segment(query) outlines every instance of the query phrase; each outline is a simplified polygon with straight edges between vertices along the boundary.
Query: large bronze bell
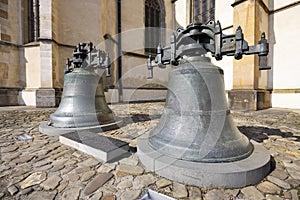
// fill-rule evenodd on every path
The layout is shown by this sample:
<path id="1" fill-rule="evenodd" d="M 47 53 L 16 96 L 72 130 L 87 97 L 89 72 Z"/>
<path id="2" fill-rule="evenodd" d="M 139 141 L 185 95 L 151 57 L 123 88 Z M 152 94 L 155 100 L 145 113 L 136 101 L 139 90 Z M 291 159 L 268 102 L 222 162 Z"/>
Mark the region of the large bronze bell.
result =
<path id="1" fill-rule="evenodd" d="M 227 36 L 222 33 L 220 23 L 211 21 L 206 24 L 191 24 L 185 29 L 178 29 L 171 37 L 171 47 L 158 48 L 155 62 L 149 57 L 148 66 L 151 78 L 153 74 L 152 69 L 155 66 L 162 67 L 167 64 L 173 64 L 173 69 L 169 72 L 168 91 L 165 108 L 158 125 L 146 136 L 138 141 L 138 154 L 143 164 L 151 170 L 167 178 L 184 183 L 201 186 L 241 187 L 259 182 L 270 171 L 270 156 L 264 152 L 263 147 L 252 144 L 247 137 L 240 132 L 234 124 L 227 106 L 222 69 L 212 64 L 210 60 L 205 54 L 209 51 L 219 61 L 223 55 L 233 55 L 237 59 L 241 59 L 243 54 L 259 54 L 261 62 L 265 60 L 268 53 L 268 44 L 264 35 L 258 45 L 249 47 L 243 36 L 241 28 L 238 28 L 236 34 Z M 260 66 L 260 69 L 267 69 L 267 66 Z"/>
<path id="2" fill-rule="evenodd" d="M 180 62 L 180 67 L 173 69 L 169 75 L 167 100 L 163 114 L 156 128 L 152 130 L 149 136 L 149 144 L 155 149 L 165 154 L 179 159 L 202 162 L 228 162 L 242 159 L 249 156 L 253 152 L 253 147 L 245 136 L 238 131 L 231 118 L 230 113 L 227 107 L 223 79 L 223 70 L 212 64 L 209 58 L 201 56 L 194 56 Z"/>
<path id="3" fill-rule="evenodd" d="M 105 71 L 107 76 L 109 76 L 109 63 L 110 63 L 108 55 L 103 51 L 92 48 L 92 43 L 79 43 L 74 51 L 73 55 L 74 57 L 72 61 L 68 59 L 65 71 L 64 82 L 64 87 L 61 101 L 57 110 L 51 116 L 46 126 L 43 122 L 40 127 L 40 131 L 45 133 L 62 130 L 62 134 L 67 131 L 65 130 L 99 128 L 105 128 L 111 126 L 115 126 L 118 122 L 112 111 L 108 106 L 105 100 L 102 75 Z M 53 127 L 55 130 L 51 131 Z"/>

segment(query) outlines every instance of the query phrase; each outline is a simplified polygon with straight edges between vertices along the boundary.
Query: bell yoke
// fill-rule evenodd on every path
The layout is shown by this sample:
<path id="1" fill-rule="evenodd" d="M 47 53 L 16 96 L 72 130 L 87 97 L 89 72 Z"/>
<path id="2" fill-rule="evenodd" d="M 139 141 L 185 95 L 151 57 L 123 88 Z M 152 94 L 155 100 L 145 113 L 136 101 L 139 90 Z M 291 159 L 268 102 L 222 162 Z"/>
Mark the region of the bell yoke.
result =
<path id="1" fill-rule="evenodd" d="M 258 182 L 270 171 L 270 156 L 261 150 L 257 145 L 253 145 L 237 128 L 234 124 L 227 106 L 222 69 L 212 64 L 206 55 L 209 51 L 216 60 L 221 60 L 223 55 L 232 56 L 236 59 L 241 59 L 243 55 L 255 54 L 259 55 L 260 70 L 269 69 L 266 62 L 269 49 L 264 32 L 258 44 L 250 47 L 243 37 L 242 29 L 238 27 L 234 35 L 224 35 L 219 22 L 210 21 L 205 24 L 191 24 L 185 29 L 180 28 L 171 35 L 171 46 L 162 48 L 159 44 L 155 61 L 150 55 L 148 62 L 149 78 L 153 78 L 153 67 L 163 68 L 170 63 L 173 67 L 169 74 L 167 99 L 163 114 L 156 128 L 151 131 L 149 135 L 138 141 L 138 154 L 143 164 L 151 170 L 167 178 L 181 182 L 202 186 L 213 186 L 240 187 Z M 250 170 L 254 174 L 254 178 L 245 178 Z M 250 165 L 245 168 L 235 167 L 239 165 L 245 165 L 245 162 Z M 230 168 L 234 171 L 227 171 L 223 168 Z M 237 174 L 236 178 L 232 178 L 233 174 Z M 234 180 L 240 178 L 243 182 Z M 232 180 L 229 184 L 227 180 Z"/>

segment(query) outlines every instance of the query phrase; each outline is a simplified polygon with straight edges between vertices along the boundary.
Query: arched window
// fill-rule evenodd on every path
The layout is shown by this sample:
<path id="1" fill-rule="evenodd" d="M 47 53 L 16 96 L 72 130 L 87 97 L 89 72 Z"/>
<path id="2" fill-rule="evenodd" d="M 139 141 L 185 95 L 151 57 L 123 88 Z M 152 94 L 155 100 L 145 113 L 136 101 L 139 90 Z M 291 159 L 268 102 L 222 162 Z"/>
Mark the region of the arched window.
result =
<path id="1" fill-rule="evenodd" d="M 155 54 L 156 52 L 156 48 L 158 44 L 162 42 L 163 38 L 162 37 L 163 34 L 161 28 L 165 26 L 165 19 L 164 5 L 163 0 L 145 0 L 145 53 L 148 54 Z"/>
<path id="2" fill-rule="evenodd" d="M 215 0 L 192 0 L 191 3 L 192 1 L 191 7 L 192 5 L 192 12 L 193 12 L 191 16 L 191 22 L 196 22 L 205 23 L 209 21 L 210 20 L 215 20 Z"/>
<path id="3" fill-rule="evenodd" d="M 27 1 L 24 2 L 27 2 L 27 30 L 28 28 L 27 38 L 25 38 L 25 43 L 37 41 L 37 40 L 39 36 L 39 0 L 31 0 Z"/>

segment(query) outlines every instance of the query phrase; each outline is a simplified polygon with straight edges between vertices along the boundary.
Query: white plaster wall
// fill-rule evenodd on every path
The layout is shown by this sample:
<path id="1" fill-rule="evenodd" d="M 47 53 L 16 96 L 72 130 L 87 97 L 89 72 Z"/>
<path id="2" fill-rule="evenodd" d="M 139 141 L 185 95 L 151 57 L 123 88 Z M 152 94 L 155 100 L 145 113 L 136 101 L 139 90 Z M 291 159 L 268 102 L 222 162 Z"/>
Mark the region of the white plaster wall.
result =
<path id="1" fill-rule="evenodd" d="M 300 88 L 300 81 L 299 77 L 300 71 L 299 49 L 300 43 L 299 37 L 300 31 L 300 17 L 294 17 L 299 16 L 300 10 L 300 6 L 296 6 L 287 10 L 282 11 L 274 15 L 274 31 L 271 36 L 274 43 L 273 70 L 274 75 L 273 84 L 273 89 L 283 89 Z"/>
<path id="2" fill-rule="evenodd" d="M 271 95 L 272 101 L 272 107 L 290 108 L 300 109 L 300 94 L 298 93 L 293 93 L 295 94 L 290 93 L 286 94 L 276 94 L 276 93 Z"/>
<path id="3" fill-rule="evenodd" d="M 300 5 L 275 13 L 273 16 L 271 14 L 269 23 L 271 28 L 273 27 L 270 32 L 271 52 L 271 62 L 273 70 L 273 89 L 282 89 L 300 89 L 300 81 L 299 77 L 300 71 L 299 49 L 300 43 L 299 37 L 300 31 L 300 17 L 298 17 L 300 12 Z M 286 93 L 288 94 L 276 94 L 276 93 L 272 95 L 272 106 L 275 107 L 300 108 L 300 94 Z M 276 1 L 275 8 L 280 5 L 281 6 L 287 5 L 293 1 Z M 287 2 L 284 5 L 283 2 Z"/>

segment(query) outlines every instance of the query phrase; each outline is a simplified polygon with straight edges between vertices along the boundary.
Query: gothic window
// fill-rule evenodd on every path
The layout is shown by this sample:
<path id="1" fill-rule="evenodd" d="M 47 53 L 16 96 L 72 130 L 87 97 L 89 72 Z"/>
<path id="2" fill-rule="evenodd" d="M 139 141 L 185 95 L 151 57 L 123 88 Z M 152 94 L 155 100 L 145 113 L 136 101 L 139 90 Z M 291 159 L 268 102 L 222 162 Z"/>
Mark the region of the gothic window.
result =
<path id="1" fill-rule="evenodd" d="M 26 42 L 32 42 L 37 41 L 37 40 L 39 36 L 39 0 L 29 0 L 27 6 L 27 20 L 28 34 L 27 32 L 28 37 Z"/>
<path id="2" fill-rule="evenodd" d="M 191 22 L 196 22 L 205 23 L 209 21 L 210 20 L 215 20 L 215 0 L 192 0 L 192 12 L 193 12 L 191 16 L 192 17 Z"/>
<path id="3" fill-rule="evenodd" d="M 148 54 L 155 54 L 156 52 L 156 48 L 160 42 L 161 38 L 161 23 L 164 19 L 161 19 L 162 13 L 161 7 L 158 1 L 159 0 L 145 0 L 145 53 Z"/>

